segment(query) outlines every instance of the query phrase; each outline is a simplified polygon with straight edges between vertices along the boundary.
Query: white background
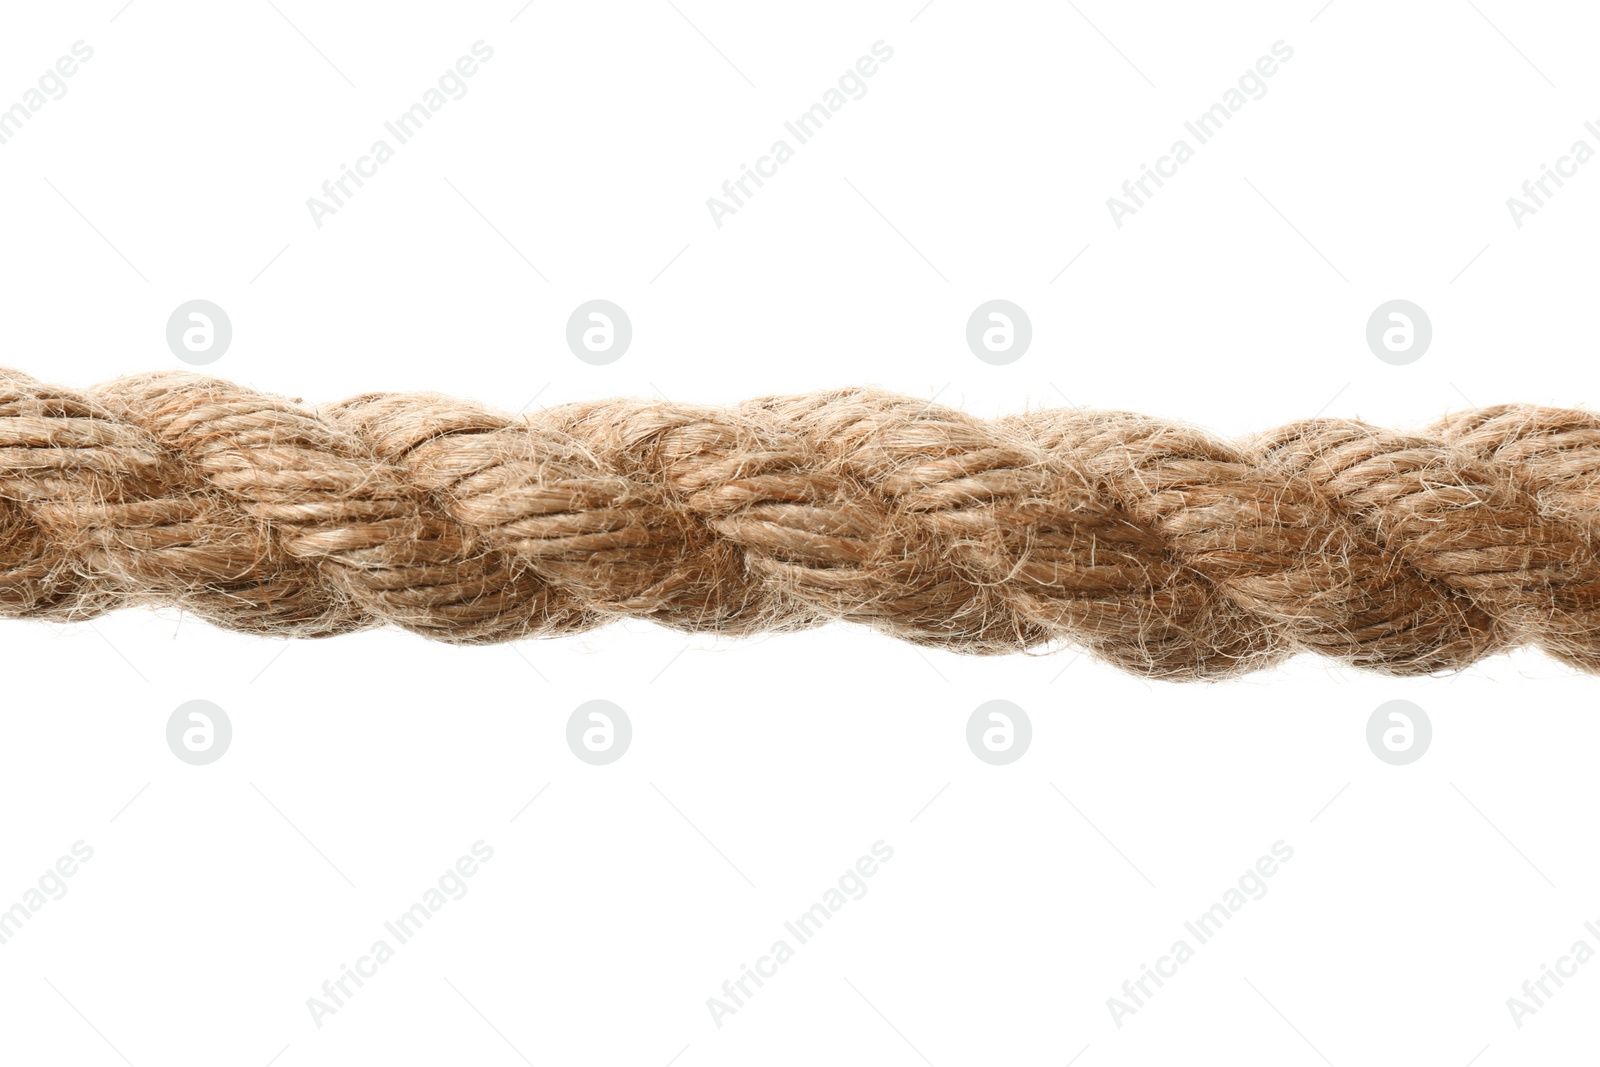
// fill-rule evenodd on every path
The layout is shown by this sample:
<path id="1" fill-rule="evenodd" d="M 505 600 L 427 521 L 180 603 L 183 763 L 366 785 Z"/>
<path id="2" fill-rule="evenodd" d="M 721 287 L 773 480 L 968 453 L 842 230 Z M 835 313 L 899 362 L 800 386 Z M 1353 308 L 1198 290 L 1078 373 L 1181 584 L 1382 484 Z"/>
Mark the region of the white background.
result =
<path id="1" fill-rule="evenodd" d="M 17 901 L 79 839 L 95 854 L 0 952 L 0 1061 L 74 1064 L 595 1063 L 1146 1064 L 1205 1060 L 1260 1064 L 1571 1063 L 1591 1053 L 1600 963 L 1585 967 L 1518 1029 L 1505 1002 L 1600 920 L 1600 868 L 1591 849 L 1596 683 L 1531 652 L 1496 658 L 1449 679 L 1389 680 L 1306 658 L 1223 685 L 1152 684 L 1066 652 L 981 660 L 927 652 L 851 626 L 737 643 L 624 624 L 565 641 L 462 650 L 387 631 L 291 645 L 221 632 L 175 614 L 132 610 L 80 626 L 5 623 L 0 909 Z M 0 108 L 15 103 L 79 39 L 95 55 L 0 151 L 5 362 L 73 386 L 177 363 L 163 337 L 173 307 L 203 297 L 228 310 L 235 341 L 208 372 L 317 403 L 377 389 L 436 389 L 508 408 L 620 394 L 708 402 L 873 383 L 989 416 L 1057 403 L 1137 410 L 1241 434 L 1321 412 L 1410 428 L 1476 402 L 1592 403 L 1598 162 L 1516 228 L 1505 202 L 1600 119 L 1594 12 L 1582 5 L 1352 0 L 1226 4 L 721 2 L 365 4 L 103 0 L 3 9 Z M 480 838 L 495 854 L 427 927 L 319 1029 L 306 1004 Z M 826 128 L 719 229 L 705 204 L 881 39 L 895 54 Z M 1294 58 L 1120 230 L 1105 204 L 1280 39 Z M 895 856 L 745 1007 L 715 1026 L 706 1005 L 879 839 Z M 1119 1029 L 1106 1004 L 1281 839 L 1295 854 L 1226 928 Z M 494 58 L 321 229 L 305 205 L 480 39 Z M 1008 768 L 981 764 L 963 739 L 969 713 L 988 699 L 1014 700 L 1032 716 L 1033 747 Z M 633 719 L 633 747 L 610 767 L 587 766 L 565 747 L 567 716 L 588 699 L 615 700 Z M 166 749 L 166 718 L 188 699 L 214 700 L 232 717 L 233 747 L 213 766 L 189 767 Z M 572 308 L 600 296 L 628 309 L 634 345 L 612 366 L 580 363 L 562 338 Z M 1034 346 L 1015 364 L 980 363 L 962 336 L 973 307 L 998 296 L 1028 309 Z M 1433 347 L 1409 367 L 1380 363 L 1362 336 L 1372 308 L 1399 297 L 1432 316 Z M 1435 740 L 1420 762 L 1393 768 L 1366 749 L 1365 721 L 1390 698 L 1425 707 Z"/>

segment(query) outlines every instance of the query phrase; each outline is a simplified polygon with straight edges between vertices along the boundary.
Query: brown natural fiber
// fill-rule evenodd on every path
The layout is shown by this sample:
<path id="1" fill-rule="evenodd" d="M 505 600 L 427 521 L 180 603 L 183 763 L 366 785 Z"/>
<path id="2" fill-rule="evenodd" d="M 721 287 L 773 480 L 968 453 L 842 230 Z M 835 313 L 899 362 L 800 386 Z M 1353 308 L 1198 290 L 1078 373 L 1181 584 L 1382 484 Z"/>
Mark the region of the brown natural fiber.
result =
<path id="1" fill-rule="evenodd" d="M 1338 419 L 1313 419 L 1233 443 L 1184 425 L 1127 413 L 1048 409 L 988 422 L 921 400 L 865 389 L 759 399 L 728 408 L 625 399 L 569 404 L 518 417 L 436 394 L 371 394 L 316 408 L 192 373 L 130 376 L 82 393 L 0 370 L 0 615 L 80 621 L 128 604 L 173 604 L 230 630 L 308 638 L 391 624 L 443 641 L 478 643 L 578 632 L 624 616 L 723 635 L 795 630 L 838 619 L 859 622 L 920 644 L 973 653 L 1004 653 L 1069 641 L 1140 675 L 1213 678 L 1260 667 L 1302 649 L 1395 675 L 1447 671 L 1516 645 L 1534 645 L 1579 668 L 1600 672 L 1600 417 L 1575 410 L 1510 405 L 1461 413 L 1415 435 Z"/>

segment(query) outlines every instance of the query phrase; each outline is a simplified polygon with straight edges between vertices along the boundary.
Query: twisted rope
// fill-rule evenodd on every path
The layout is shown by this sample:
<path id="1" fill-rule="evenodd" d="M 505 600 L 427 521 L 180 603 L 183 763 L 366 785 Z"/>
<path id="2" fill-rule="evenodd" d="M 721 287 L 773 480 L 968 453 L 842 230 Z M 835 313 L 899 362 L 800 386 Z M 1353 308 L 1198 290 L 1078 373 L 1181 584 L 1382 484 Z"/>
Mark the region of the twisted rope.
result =
<path id="1" fill-rule="evenodd" d="M 1583 670 L 1600 671 L 1600 417 L 1574 410 L 1509 405 L 1460 413 L 1416 435 L 1338 419 L 1309 419 L 1236 443 L 1140 414 L 1048 409 L 989 422 L 909 397 L 862 389 L 760 399 L 725 408 L 630 400 L 580 402 L 518 417 L 436 394 L 370 394 L 317 408 L 191 373 L 149 373 L 77 392 L 0 370 L 0 615 L 78 621 L 130 604 L 172 604 L 230 630 L 309 638 L 392 624 L 441 641 L 479 643 L 580 632 L 623 616 L 724 635 L 797 630 L 836 620 L 856 621 L 919 644 L 987 655 L 1066 641 L 1149 677 L 1200 678 L 1241 673 L 1303 650 L 1397 675 L 1452 670 L 1516 645 L 1534 645 Z"/>

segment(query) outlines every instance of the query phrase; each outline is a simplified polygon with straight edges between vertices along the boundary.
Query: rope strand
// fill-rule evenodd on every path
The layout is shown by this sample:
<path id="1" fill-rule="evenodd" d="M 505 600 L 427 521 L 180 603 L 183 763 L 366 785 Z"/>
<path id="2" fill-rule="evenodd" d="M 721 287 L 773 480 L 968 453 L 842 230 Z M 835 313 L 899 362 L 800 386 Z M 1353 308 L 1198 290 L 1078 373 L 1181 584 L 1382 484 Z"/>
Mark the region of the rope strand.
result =
<path id="1" fill-rule="evenodd" d="M 1461 412 L 1416 435 L 1339 419 L 1310 419 L 1238 442 L 1137 414 L 1056 409 L 985 421 L 934 404 L 867 388 L 758 399 L 729 408 L 631 400 L 586 401 L 518 417 L 438 394 L 370 394 L 317 408 L 191 373 L 151 373 L 75 391 L 0 370 L 0 616 L 81 621 L 132 604 L 175 605 L 229 630 L 312 638 L 391 624 L 445 642 L 480 643 L 576 633 L 625 616 L 688 631 L 749 635 L 852 620 L 922 645 L 990 655 L 1070 642 L 1139 675 L 1184 679 L 1228 677 L 1304 651 L 1396 675 L 1447 671 L 1522 644 L 1588 671 L 1600 671 L 1600 418 L 1582 411 L 1511 405 Z"/>

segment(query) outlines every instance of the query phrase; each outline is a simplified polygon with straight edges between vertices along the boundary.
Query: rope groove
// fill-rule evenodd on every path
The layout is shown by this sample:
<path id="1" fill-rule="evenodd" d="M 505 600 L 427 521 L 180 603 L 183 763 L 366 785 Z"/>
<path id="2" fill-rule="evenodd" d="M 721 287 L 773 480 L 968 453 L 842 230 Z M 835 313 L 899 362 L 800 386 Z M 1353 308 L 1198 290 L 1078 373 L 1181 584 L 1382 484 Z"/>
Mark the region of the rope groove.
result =
<path id="1" fill-rule="evenodd" d="M 1514 646 L 1533 645 L 1580 669 L 1600 672 L 1600 418 L 1582 411 L 1509 405 L 1458 413 L 1416 435 L 1339 419 L 1309 419 L 1237 442 L 1139 414 L 1053 409 L 985 421 L 930 403 L 866 388 L 754 400 L 729 408 L 621 399 L 576 403 L 517 417 L 437 394 L 370 394 L 315 408 L 188 372 L 136 375 L 78 392 L 0 370 L 0 616 L 80 621 L 134 604 L 173 605 L 233 631 L 312 638 L 391 624 L 445 642 L 480 643 L 575 633 L 627 616 L 685 630 L 748 635 L 852 620 L 922 645 L 991 655 L 1068 641 L 1139 675 L 1184 679 L 1233 676 L 1303 650 L 1394 675 L 1450 671 Z"/>

